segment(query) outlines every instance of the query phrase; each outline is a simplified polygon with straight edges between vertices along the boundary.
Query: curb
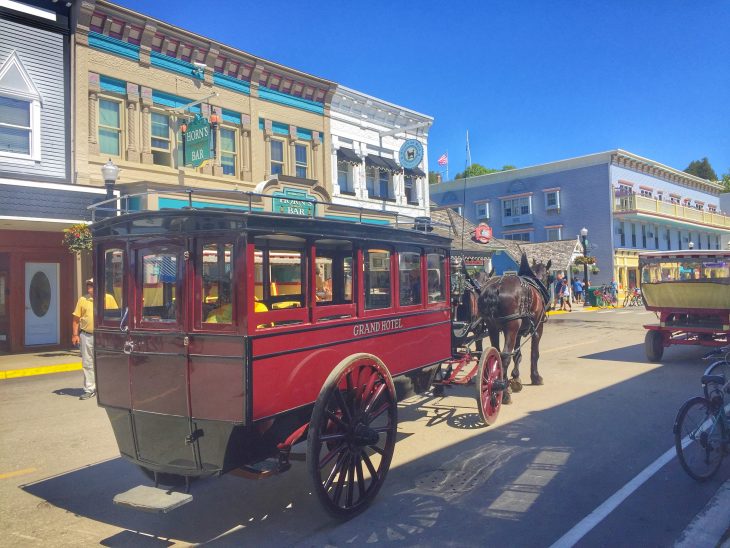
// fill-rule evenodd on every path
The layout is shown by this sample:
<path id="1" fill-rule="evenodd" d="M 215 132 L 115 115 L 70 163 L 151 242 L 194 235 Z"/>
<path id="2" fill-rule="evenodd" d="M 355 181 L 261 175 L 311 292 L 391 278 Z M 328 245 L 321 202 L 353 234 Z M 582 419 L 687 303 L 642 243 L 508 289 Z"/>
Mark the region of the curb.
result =
<path id="1" fill-rule="evenodd" d="M 78 370 L 82 368 L 81 362 L 73 362 L 75 363 L 62 364 L 11 370 L 4 371 L 0 371 L 0 380 L 4 380 L 23 377 L 41 375 L 62 372 L 66 372 Z"/>

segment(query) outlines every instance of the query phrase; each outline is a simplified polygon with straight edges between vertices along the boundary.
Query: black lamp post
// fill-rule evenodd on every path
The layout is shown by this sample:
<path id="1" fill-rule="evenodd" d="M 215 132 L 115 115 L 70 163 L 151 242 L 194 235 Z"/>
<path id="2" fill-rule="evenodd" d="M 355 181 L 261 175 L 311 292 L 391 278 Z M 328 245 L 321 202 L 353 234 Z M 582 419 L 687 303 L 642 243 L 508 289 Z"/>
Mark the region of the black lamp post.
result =
<path id="1" fill-rule="evenodd" d="M 102 166 L 101 170 L 106 190 L 106 200 L 110 200 L 114 198 L 114 192 L 115 184 L 119 174 L 119 168 L 109 159 L 107 163 Z M 110 213 L 103 216 L 114 216 Z M 117 210 L 115 206 L 113 210 Z"/>
<path id="2" fill-rule="evenodd" d="M 584 293 L 584 306 L 588 306 L 589 304 L 588 292 L 589 288 L 588 271 L 588 266 L 587 261 L 584 261 L 584 280 L 585 284 Z M 588 229 L 584 227 L 580 231 L 581 242 L 583 249 L 583 253 L 584 259 L 588 257 L 587 243 L 587 239 Z"/>

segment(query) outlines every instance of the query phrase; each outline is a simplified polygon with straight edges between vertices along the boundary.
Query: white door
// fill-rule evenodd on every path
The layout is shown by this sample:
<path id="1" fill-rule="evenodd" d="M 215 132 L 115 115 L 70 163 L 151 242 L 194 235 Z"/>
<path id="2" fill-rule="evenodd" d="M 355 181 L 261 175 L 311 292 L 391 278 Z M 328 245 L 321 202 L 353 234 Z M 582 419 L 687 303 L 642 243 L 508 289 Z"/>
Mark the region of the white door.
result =
<path id="1" fill-rule="evenodd" d="M 26 263 L 25 270 L 25 346 L 36 345 L 58 344 L 60 340 L 59 295 L 59 281 L 60 263 Z"/>

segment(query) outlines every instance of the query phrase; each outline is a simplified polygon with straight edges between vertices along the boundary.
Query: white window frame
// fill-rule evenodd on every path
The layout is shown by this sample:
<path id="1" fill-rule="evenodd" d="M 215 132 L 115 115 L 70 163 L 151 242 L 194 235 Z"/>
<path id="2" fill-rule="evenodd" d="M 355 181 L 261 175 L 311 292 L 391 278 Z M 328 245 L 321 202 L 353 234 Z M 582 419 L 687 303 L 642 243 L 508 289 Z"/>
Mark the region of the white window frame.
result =
<path id="1" fill-rule="evenodd" d="M 111 96 L 100 95 L 97 102 L 97 142 L 99 146 L 100 155 L 122 157 L 124 146 L 124 114 L 123 103 L 121 100 Z M 119 128 L 114 128 L 110 126 L 103 126 L 101 123 L 101 108 L 102 100 L 116 104 L 119 110 Z M 117 154 L 113 154 L 108 152 L 101 152 L 101 129 L 112 129 L 119 132 L 119 150 Z"/>
<path id="2" fill-rule="evenodd" d="M 544 203 L 546 211 L 559 211 L 561 208 L 561 202 L 560 189 L 547 189 L 543 191 L 544 193 Z M 548 205 L 548 197 L 553 194 L 555 195 L 556 205 Z"/>
<path id="3" fill-rule="evenodd" d="M 238 130 L 234 127 L 225 125 L 221 125 L 219 131 L 229 131 L 233 132 L 233 141 L 234 151 L 224 151 L 222 147 L 223 141 L 222 137 L 219 135 L 218 144 L 221 166 L 221 172 L 223 172 L 223 164 L 222 162 L 224 154 L 228 157 L 232 156 L 234 164 L 233 173 L 231 174 L 222 173 L 226 176 L 233 177 L 238 177 L 239 164 L 238 151 L 239 150 L 238 143 Z"/>
<path id="4" fill-rule="evenodd" d="M 418 184 L 419 178 L 415 175 L 408 175 L 404 173 L 403 176 L 403 193 L 404 199 L 406 203 L 411 205 L 415 205 L 419 203 L 418 198 Z M 405 184 L 407 179 L 411 179 L 411 184 L 410 189 L 411 199 L 409 199 L 408 192 L 409 187 Z"/>
<path id="5" fill-rule="evenodd" d="M 309 178 L 310 168 L 310 148 L 308 143 L 302 142 L 294 142 L 294 159 L 293 157 L 294 164 L 293 175 L 297 177 L 304 178 Z M 298 147 L 303 147 L 305 152 L 305 163 L 300 163 L 297 159 L 297 151 Z M 305 175 L 302 177 L 298 174 L 298 170 L 303 167 L 305 171 Z"/>
<path id="6" fill-rule="evenodd" d="M 355 195 L 354 184 L 354 171 L 353 166 L 351 163 L 344 161 L 337 161 L 337 181 L 339 188 L 340 194 Z M 340 182 L 340 175 L 345 174 L 346 184 L 343 186 Z"/>
<path id="7" fill-rule="evenodd" d="M 479 220 L 490 219 L 490 201 L 476 201 L 475 204 L 476 218 Z"/>
<path id="8" fill-rule="evenodd" d="M 269 159 L 270 163 L 269 168 L 269 173 L 273 175 L 275 173 L 273 169 L 274 164 L 281 165 L 281 169 L 280 174 L 286 174 L 286 170 L 287 144 L 284 139 L 275 138 L 271 137 L 269 144 Z M 275 160 L 273 158 L 273 143 L 275 142 L 281 143 L 282 149 L 282 157 L 281 161 Z"/>
<path id="9" fill-rule="evenodd" d="M 0 95 L 6 98 L 29 103 L 29 127 L 17 126 L 10 124 L 0 124 L 6 127 L 15 128 L 29 131 L 29 154 L 6 151 L 0 151 L 0 157 L 9 159 L 41 162 L 41 96 L 15 51 L 12 52 L 0 69 Z M 26 87 L 25 91 L 3 87 L 1 82 L 12 66 L 17 68 Z"/>
<path id="10" fill-rule="evenodd" d="M 156 165 L 166 167 L 174 167 L 174 145 L 172 127 L 172 119 L 169 113 L 159 110 L 154 109 L 150 111 L 150 133 L 150 143 L 149 141 L 150 150 L 153 155 L 153 164 Z M 153 125 L 153 115 L 167 116 L 168 121 L 167 125 L 168 129 L 168 134 L 166 138 L 153 135 L 152 129 Z M 167 164 L 163 164 L 154 162 L 154 152 L 167 153 L 170 159 Z M 152 142 L 156 139 L 163 140 L 167 140 L 169 147 L 168 149 L 154 147 Z M 121 146 L 121 131 L 120 129 L 120 148 Z M 121 115 L 120 117 L 120 125 L 121 123 Z"/>
<path id="11" fill-rule="evenodd" d="M 653 198 L 653 191 L 647 189 L 641 188 L 640 189 L 640 194 L 642 197 Z"/>
<path id="12" fill-rule="evenodd" d="M 502 203 L 502 214 L 504 218 L 508 218 L 517 217 L 524 215 L 528 215 L 532 214 L 532 194 L 527 196 L 521 196 L 516 198 L 506 197 L 501 199 Z M 520 212 L 516 214 L 512 210 L 509 216 L 505 212 L 505 206 L 507 202 L 514 202 L 516 201 L 520 210 Z M 522 200 L 527 200 L 528 209 L 528 213 L 522 213 L 522 206 L 523 208 Z"/>
<path id="13" fill-rule="evenodd" d="M 546 233 L 546 241 L 558 241 L 562 239 L 562 226 L 552 226 L 550 227 L 545 227 Z M 557 231 L 557 238 L 550 238 L 550 235 L 551 231 Z"/>
<path id="14" fill-rule="evenodd" d="M 532 235 L 533 231 L 510 231 L 506 232 L 503 232 L 502 237 L 504 239 L 513 241 L 517 241 L 532 242 Z M 524 239 L 526 235 L 527 239 Z"/>

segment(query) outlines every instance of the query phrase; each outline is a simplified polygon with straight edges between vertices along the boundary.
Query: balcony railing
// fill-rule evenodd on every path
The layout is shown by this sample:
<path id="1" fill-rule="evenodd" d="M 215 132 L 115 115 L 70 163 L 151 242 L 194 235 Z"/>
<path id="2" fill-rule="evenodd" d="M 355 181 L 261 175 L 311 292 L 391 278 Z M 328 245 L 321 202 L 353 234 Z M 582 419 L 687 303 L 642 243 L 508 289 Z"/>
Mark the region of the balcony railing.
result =
<path id="1" fill-rule="evenodd" d="M 626 213 L 633 212 L 672 218 L 688 222 L 703 224 L 726 229 L 730 229 L 730 217 L 722 214 L 697 209 L 669 202 L 661 201 L 635 194 L 628 194 L 614 197 L 614 213 Z"/>

